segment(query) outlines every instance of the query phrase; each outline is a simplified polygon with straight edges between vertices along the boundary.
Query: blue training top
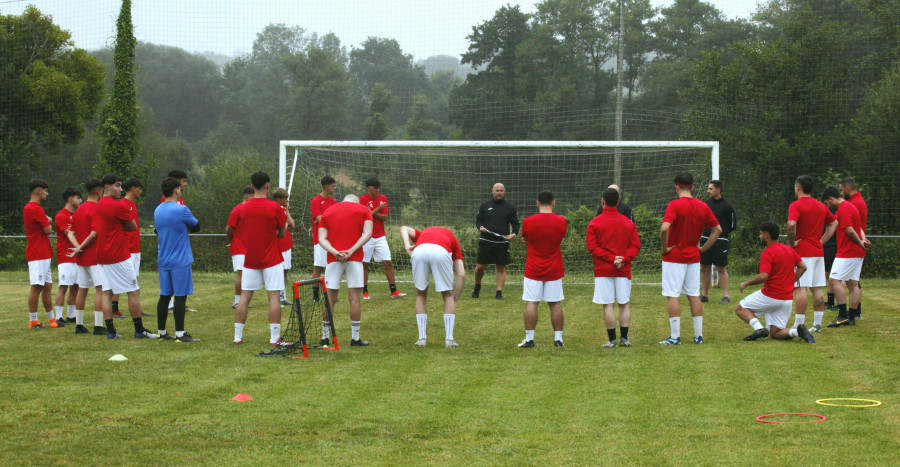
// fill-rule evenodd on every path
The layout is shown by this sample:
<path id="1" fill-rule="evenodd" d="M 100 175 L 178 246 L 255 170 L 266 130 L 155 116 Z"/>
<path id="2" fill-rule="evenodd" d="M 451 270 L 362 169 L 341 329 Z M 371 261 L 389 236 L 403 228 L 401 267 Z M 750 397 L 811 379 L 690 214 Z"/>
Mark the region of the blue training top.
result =
<path id="1" fill-rule="evenodd" d="M 180 269 L 193 264 L 193 256 L 188 234 L 188 227 L 196 226 L 198 221 L 187 207 L 176 202 L 164 202 L 157 207 L 154 213 L 154 220 L 158 238 L 158 269 L 171 270 Z"/>

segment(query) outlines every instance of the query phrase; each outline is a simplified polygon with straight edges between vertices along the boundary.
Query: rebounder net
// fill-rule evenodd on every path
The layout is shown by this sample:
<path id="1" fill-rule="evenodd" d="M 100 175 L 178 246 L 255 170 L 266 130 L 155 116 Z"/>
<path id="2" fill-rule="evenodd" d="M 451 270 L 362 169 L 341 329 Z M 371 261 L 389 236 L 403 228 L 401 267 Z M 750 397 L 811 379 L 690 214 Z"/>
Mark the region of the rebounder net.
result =
<path id="1" fill-rule="evenodd" d="M 327 299 L 327 293 L 323 277 L 292 282 L 293 301 L 287 325 L 282 334 L 283 345 L 256 355 L 262 357 L 288 357 L 304 359 L 308 357 L 308 350 L 312 349 L 331 350 L 337 351 L 339 349 L 334 327 L 332 312 Z M 329 337 L 324 337 L 323 328 L 327 322 L 327 333 Z"/>

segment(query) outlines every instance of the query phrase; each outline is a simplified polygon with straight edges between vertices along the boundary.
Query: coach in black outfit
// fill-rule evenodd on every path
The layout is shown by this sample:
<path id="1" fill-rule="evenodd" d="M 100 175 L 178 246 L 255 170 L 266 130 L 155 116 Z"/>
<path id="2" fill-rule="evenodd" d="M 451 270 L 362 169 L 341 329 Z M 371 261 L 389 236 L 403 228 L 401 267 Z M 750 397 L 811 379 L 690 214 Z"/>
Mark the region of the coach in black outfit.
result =
<path id="1" fill-rule="evenodd" d="M 497 284 L 496 299 L 503 299 L 502 292 L 506 277 L 506 266 L 509 261 L 509 243 L 517 236 L 520 226 L 516 209 L 509 203 L 505 201 L 505 188 L 503 184 L 497 182 L 492 189 L 493 198 L 480 206 L 476 219 L 476 227 L 481 231 L 475 271 L 475 286 L 471 298 L 479 298 L 481 283 L 487 265 L 495 263 L 497 274 Z"/>
<path id="2" fill-rule="evenodd" d="M 613 184 L 608 187 L 614 189 L 619 193 L 619 197 L 620 201 L 616 207 L 618 212 L 626 217 L 634 223 L 634 218 L 632 210 L 622 199 L 623 199 L 621 190 L 618 185 Z M 603 207 L 602 205 L 598 208 L 597 215 L 600 215 L 603 211 Z"/>
<path id="3" fill-rule="evenodd" d="M 715 264 L 719 277 L 719 284 L 723 292 L 723 297 L 719 303 L 724 304 L 730 303 L 729 280 L 727 269 L 728 259 L 727 254 L 729 247 L 728 234 L 736 228 L 737 217 L 733 208 L 722 196 L 722 182 L 718 180 L 711 180 L 708 186 L 709 197 L 706 202 L 719 222 L 722 232 L 714 246 L 701 255 L 701 276 L 702 290 L 700 298 L 701 302 L 707 302 L 711 278 L 711 266 Z M 701 237 L 701 246 L 708 241 L 711 230 L 706 228 Z"/>

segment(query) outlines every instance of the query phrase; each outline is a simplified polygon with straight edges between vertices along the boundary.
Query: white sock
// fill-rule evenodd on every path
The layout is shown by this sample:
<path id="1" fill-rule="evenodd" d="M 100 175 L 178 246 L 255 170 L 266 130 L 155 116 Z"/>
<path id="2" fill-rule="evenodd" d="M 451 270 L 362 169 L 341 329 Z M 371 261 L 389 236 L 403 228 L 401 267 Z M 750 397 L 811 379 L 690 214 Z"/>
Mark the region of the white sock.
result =
<path id="1" fill-rule="evenodd" d="M 793 327 L 793 328 L 797 328 L 797 326 L 805 324 L 805 314 L 795 314 L 795 321 Z"/>
<path id="2" fill-rule="evenodd" d="M 789 330 L 789 335 L 792 337 L 798 337 L 798 332 L 796 328 L 792 328 L 790 329 Z"/>
<path id="3" fill-rule="evenodd" d="M 56 316 L 57 320 L 59 320 L 63 319 L 63 306 L 56 306 L 55 309 Z"/>
<path id="4" fill-rule="evenodd" d="M 68 318 L 76 318 L 76 312 L 75 305 L 68 305 L 67 308 L 67 312 Z"/>
<path id="5" fill-rule="evenodd" d="M 533 341 L 535 332 L 534 330 L 525 330 L 525 340 L 528 341 Z"/>
<path id="6" fill-rule="evenodd" d="M 453 333 L 455 321 L 455 314 L 444 314 L 445 332 L 445 340 L 454 340 Z"/>
<path id="7" fill-rule="evenodd" d="M 102 311 L 94 311 L 95 325 L 97 327 L 103 327 L 105 323 L 104 322 L 104 316 Z"/>
<path id="8" fill-rule="evenodd" d="M 281 337 L 281 323 L 274 324 L 270 323 L 270 343 L 276 343 Z"/>
<path id="9" fill-rule="evenodd" d="M 76 324 L 79 325 L 83 325 L 84 323 L 84 310 L 75 310 L 75 314 Z"/>
<path id="10" fill-rule="evenodd" d="M 329 339 L 330 335 L 330 322 L 323 321 L 322 324 L 322 339 Z"/>
<path id="11" fill-rule="evenodd" d="M 670 317 L 670 337 L 674 339 L 680 338 L 680 317 Z"/>
<path id="12" fill-rule="evenodd" d="M 563 340 L 563 331 L 554 331 L 554 340 L 562 342 Z"/>
<path id="13" fill-rule="evenodd" d="M 419 339 L 426 339 L 427 314 L 416 314 L 416 317 L 419 335 Z"/>
<path id="14" fill-rule="evenodd" d="M 821 326 L 824 316 L 824 311 L 814 311 L 814 325 Z"/>
<path id="15" fill-rule="evenodd" d="M 242 341 L 243 332 L 245 324 L 235 323 L 234 326 L 235 330 L 234 335 L 234 340 L 235 342 Z"/>
<path id="16" fill-rule="evenodd" d="M 757 318 L 752 318 L 754 319 L 750 320 L 748 324 L 750 324 L 754 330 L 764 329 L 762 325 Z"/>
<path id="17" fill-rule="evenodd" d="M 34 313 L 29 313 L 29 320 L 32 321 L 38 321 L 38 313 L 36 312 Z"/>
<path id="18" fill-rule="evenodd" d="M 702 336 L 703 326 L 703 317 L 701 316 L 695 316 L 697 317 L 692 317 L 692 319 L 694 326 L 695 331 L 694 333 L 694 337 L 698 337 Z"/>
<path id="19" fill-rule="evenodd" d="M 358 321 L 351 321 L 351 328 L 352 340 L 359 340 L 360 338 L 360 322 Z"/>
<path id="20" fill-rule="evenodd" d="M 182 337 L 184 335 L 185 331 L 176 331 L 176 337 Z"/>
<path id="21" fill-rule="evenodd" d="M 48 320 L 50 320 L 54 319 L 54 311 L 52 310 L 46 312 Z"/>
<path id="22" fill-rule="evenodd" d="M 165 336 L 167 334 L 167 330 L 165 329 L 159 329 L 157 333 L 160 336 Z"/>
<path id="23" fill-rule="evenodd" d="M 234 302 L 235 305 L 238 304 L 238 303 L 240 299 L 240 295 L 235 295 Z"/>

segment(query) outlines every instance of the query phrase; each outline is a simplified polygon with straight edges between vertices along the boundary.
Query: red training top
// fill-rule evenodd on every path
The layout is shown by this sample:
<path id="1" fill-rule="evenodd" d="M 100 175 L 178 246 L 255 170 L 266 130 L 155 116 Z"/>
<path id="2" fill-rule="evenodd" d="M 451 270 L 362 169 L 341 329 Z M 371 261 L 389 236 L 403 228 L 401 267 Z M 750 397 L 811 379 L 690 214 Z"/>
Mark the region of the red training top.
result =
<path id="1" fill-rule="evenodd" d="M 73 216 L 71 226 L 68 228 L 75 233 L 76 239 L 80 245 L 91 234 L 92 230 L 93 219 L 97 205 L 96 201 L 85 200 L 76 210 Z M 76 257 L 76 261 L 79 266 L 92 266 L 97 264 L 97 240 L 95 239 L 81 254 Z"/>
<path id="2" fill-rule="evenodd" d="M 836 216 L 838 222 L 837 233 L 836 231 L 838 249 L 836 255 L 837 258 L 851 258 L 866 257 L 866 252 L 864 248 L 853 241 L 845 231 L 846 227 L 852 227 L 853 231 L 861 238 L 861 225 L 859 213 L 855 206 L 851 203 L 846 201 L 840 203 Z"/>
<path id="3" fill-rule="evenodd" d="M 365 205 L 370 211 L 383 204 L 386 206 L 380 210 L 379 213 L 384 214 L 389 214 L 389 206 L 387 206 L 388 201 L 386 196 L 382 194 L 378 194 L 374 199 L 368 194 L 360 195 L 360 204 Z M 373 214 L 373 229 L 372 238 L 379 238 L 385 236 L 384 222 L 374 217 Z"/>
<path id="4" fill-rule="evenodd" d="M 177 204 L 184 205 L 186 206 L 186 204 L 183 198 L 179 197 L 177 201 L 176 200 Z M 160 202 L 162 203 L 165 202 L 166 197 L 163 195 Z"/>
<path id="5" fill-rule="evenodd" d="M 232 212 L 234 219 L 230 218 L 228 224 L 234 228 L 236 232 L 235 237 L 240 237 L 241 244 L 246 248 L 244 266 L 249 269 L 264 269 L 281 264 L 283 259 L 278 243 L 277 230 L 285 225 L 286 217 L 285 212 L 279 204 L 266 198 L 252 198 L 243 204 L 239 209 L 235 208 Z"/>
<path id="6" fill-rule="evenodd" d="M 141 253 L 140 244 L 140 238 L 138 210 L 136 202 L 130 201 L 124 196 L 120 201 L 129 211 L 138 228 L 137 230 L 128 232 L 125 233 L 130 253 L 134 254 Z"/>
<path id="7" fill-rule="evenodd" d="M 97 204 L 93 218 L 92 229 L 98 233 L 95 241 L 97 248 L 96 256 L 98 264 L 109 265 L 118 263 L 130 259 L 130 253 L 127 243 L 124 226 L 133 220 L 132 216 L 123 204 L 115 200 L 110 196 L 103 196 Z"/>
<path id="8" fill-rule="evenodd" d="M 707 204 L 692 197 L 679 197 L 668 204 L 663 221 L 672 224 L 670 226 L 667 247 L 674 247 L 670 252 L 663 256 L 663 261 L 673 263 L 691 264 L 700 262 L 699 239 L 704 229 L 719 225 L 718 221 Z"/>
<path id="9" fill-rule="evenodd" d="M 424 244 L 432 244 L 441 246 L 451 254 L 453 260 L 463 260 L 463 254 L 459 243 L 452 231 L 444 227 L 429 227 L 421 231 L 415 230 L 411 240 L 415 243 L 414 248 Z"/>
<path id="10" fill-rule="evenodd" d="M 761 291 L 763 295 L 776 300 L 792 300 L 795 281 L 795 268 L 802 260 L 799 254 L 792 248 L 784 244 L 776 242 L 770 245 L 761 253 L 760 272 L 770 274 Z"/>
<path id="11" fill-rule="evenodd" d="M 824 257 L 824 251 L 821 239 L 824 226 L 833 222 L 836 218 L 825 205 L 809 196 L 804 196 L 791 203 L 789 207 L 788 221 L 796 221 L 796 234 L 795 238 L 798 243 L 795 248 L 800 257 Z"/>
<path id="12" fill-rule="evenodd" d="M 618 212 L 617 207 L 607 207 L 590 222 L 587 228 L 586 239 L 587 248 L 593 257 L 595 277 L 624 277 L 631 279 L 631 264 L 640 251 L 641 244 L 636 225 L 627 217 Z M 620 269 L 614 265 L 615 256 L 623 256 L 624 264 Z"/>
<path id="13" fill-rule="evenodd" d="M 867 205 L 865 201 L 859 192 L 852 194 L 849 200 L 857 209 L 859 213 L 861 230 L 865 231 L 866 230 L 868 214 L 868 210 Z"/>
<path id="14" fill-rule="evenodd" d="M 23 207 L 23 213 L 24 225 L 27 238 L 26 255 L 26 262 L 34 261 L 52 258 L 53 255 L 48 234 L 44 233 L 44 228 L 50 226 L 50 222 L 47 218 L 45 211 L 37 202 L 30 201 Z"/>
<path id="15" fill-rule="evenodd" d="M 338 201 L 333 197 L 325 198 L 320 195 L 317 195 L 312 199 L 310 203 L 312 222 L 312 233 L 313 245 L 318 245 L 318 228 L 321 226 L 316 222 L 316 217 L 323 215 L 326 210 L 338 203 Z"/>
<path id="16" fill-rule="evenodd" d="M 526 240 L 528 247 L 524 277 L 536 281 L 554 281 L 565 277 L 560 245 L 567 232 L 567 222 L 565 218 L 554 213 L 538 213 L 525 218 L 521 225 L 521 235 Z"/>
<path id="17" fill-rule="evenodd" d="M 76 257 L 69 257 L 68 254 L 73 247 L 66 234 L 66 230 L 70 230 L 74 213 L 68 211 L 65 207 L 56 214 L 54 221 L 55 229 L 57 233 L 56 250 L 57 264 L 76 262 Z"/>
<path id="18" fill-rule="evenodd" d="M 282 252 L 292 250 L 293 244 L 290 227 L 288 226 L 285 234 L 283 238 L 278 238 L 279 250 Z M 285 220 L 286 218 L 287 209 L 282 206 L 282 209 L 285 213 Z"/>
<path id="19" fill-rule="evenodd" d="M 236 226 L 237 224 L 238 212 L 243 205 L 243 202 L 233 208 L 229 216 L 227 223 L 228 226 L 232 226 L 234 230 L 231 243 L 230 242 L 229 252 L 231 256 L 242 255 L 246 255 L 246 249 L 242 242 L 240 233 Z"/>
<path id="20" fill-rule="evenodd" d="M 335 249 L 339 251 L 349 250 L 358 241 L 362 234 L 365 220 L 374 220 L 371 212 L 364 205 L 348 202 L 339 203 L 325 212 L 319 225 L 320 228 L 326 228 L 328 232 L 328 240 Z M 362 261 L 364 257 L 363 250 L 359 247 L 347 261 Z M 326 262 L 331 263 L 338 260 L 329 251 Z"/>

